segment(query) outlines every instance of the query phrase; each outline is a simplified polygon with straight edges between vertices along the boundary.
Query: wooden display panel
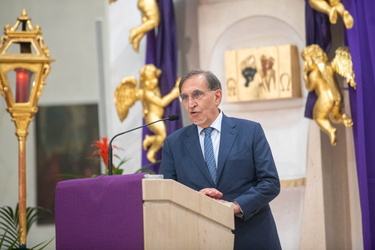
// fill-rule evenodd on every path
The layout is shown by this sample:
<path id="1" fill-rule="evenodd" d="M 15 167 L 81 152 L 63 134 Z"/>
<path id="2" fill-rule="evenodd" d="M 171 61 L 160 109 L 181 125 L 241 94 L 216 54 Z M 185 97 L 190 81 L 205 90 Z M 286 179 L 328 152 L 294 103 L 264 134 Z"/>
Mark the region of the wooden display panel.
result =
<path id="1" fill-rule="evenodd" d="M 301 86 L 299 60 L 297 47 L 292 45 L 277 46 L 225 51 L 225 58 L 226 82 L 226 100 L 229 102 L 235 102 L 272 99 L 301 97 Z"/>

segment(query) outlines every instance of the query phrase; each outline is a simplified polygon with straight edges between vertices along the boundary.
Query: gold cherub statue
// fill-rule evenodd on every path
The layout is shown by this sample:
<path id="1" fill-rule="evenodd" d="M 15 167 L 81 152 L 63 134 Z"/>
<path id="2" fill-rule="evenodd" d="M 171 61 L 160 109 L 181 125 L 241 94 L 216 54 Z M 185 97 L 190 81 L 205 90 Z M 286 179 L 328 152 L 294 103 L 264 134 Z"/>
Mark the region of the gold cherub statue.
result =
<path id="1" fill-rule="evenodd" d="M 137 52 L 139 51 L 139 45 L 140 41 L 145 34 L 159 25 L 160 17 L 159 11 L 158 4 L 157 0 L 138 0 L 137 4 L 138 8 L 141 12 L 142 18 L 142 23 L 138 26 L 130 30 L 129 41 L 130 39 L 130 44 L 132 44 L 134 50 Z M 110 4 L 117 1 L 118 0 L 108 0 Z"/>
<path id="2" fill-rule="evenodd" d="M 343 19 L 344 24 L 347 29 L 353 28 L 354 20 L 350 13 L 346 10 L 344 6 L 341 2 L 341 0 L 309 0 L 309 5 L 314 9 L 327 15 L 328 15 L 329 19 L 332 24 L 336 24 L 338 15 L 339 14 Z"/>
<path id="3" fill-rule="evenodd" d="M 352 67 L 351 55 L 346 47 L 339 47 L 336 51 L 335 57 L 330 64 L 326 54 L 318 45 L 314 44 L 306 47 L 302 52 L 302 57 L 305 61 L 304 66 L 304 77 L 306 88 L 310 91 L 315 91 L 318 97 L 313 109 L 313 118 L 323 132 L 329 135 L 331 145 L 335 146 L 337 141 L 336 136 L 336 129 L 331 125 L 330 121 L 338 124 L 341 123 L 350 128 L 353 124 L 352 119 L 346 114 L 342 112 L 342 95 L 334 73 L 336 73 L 346 78 L 350 85 L 355 88 L 356 84 L 354 80 L 354 73 Z"/>
<path id="4" fill-rule="evenodd" d="M 143 113 L 146 123 L 150 123 L 163 118 L 164 112 L 164 108 L 172 101 L 179 96 L 178 84 L 180 79 L 177 79 L 176 84 L 169 94 L 162 97 L 160 91 L 158 79 L 161 74 L 161 70 L 156 68 L 153 64 L 148 64 L 143 67 L 140 72 L 140 88 L 137 88 L 137 80 L 133 77 L 125 77 L 122 81 L 116 88 L 114 98 L 117 112 L 120 119 L 122 121 L 127 117 L 129 109 L 133 106 L 136 101 L 141 100 L 143 107 Z M 149 128 L 155 135 L 147 135 L 143 141 L 143 147 L 146 151 L 148 147 L 147 158 L 150 162 L 156 162 L 156 154 L 161 147 L 166 137 L 166 128 L 164 122 L 160 122 L 149 125 Z"/>
<path id="5" fill-rule="evenodd" d="M 159 25 L 160 17 L 158 5 L 157 0 L 138 0 L 138 8 L 141 12 L 142 18 L 142 23 L 138 26 L 130 30 L 130 37 L 129 35 L 130 44 L 132 44 L 133 48 L 137 53 L 139 49 L 139 45 L 140 41 L 145 34 Z"/>

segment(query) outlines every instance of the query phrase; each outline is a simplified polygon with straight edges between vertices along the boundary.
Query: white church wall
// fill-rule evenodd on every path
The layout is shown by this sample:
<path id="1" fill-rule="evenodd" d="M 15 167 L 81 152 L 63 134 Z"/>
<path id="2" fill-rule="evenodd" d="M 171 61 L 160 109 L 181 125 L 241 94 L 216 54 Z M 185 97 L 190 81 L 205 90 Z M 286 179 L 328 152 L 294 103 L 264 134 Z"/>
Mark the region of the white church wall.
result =
<path id="1" fill-rule="evenodd" d="M 99 103 L 98 61 L 97 56 L 96 23 L 98 19 L 106 20 L 107 1 L 91 1 L 87 0 L 79 1 L 72 0 L 62 1 L 41 0 L 37 1 L 13 0 L 1 0 L 0 5 L 0 28 L 8 24 L 13 26 L 21 13 L 22 9 L 26 9 L 28 15 L 31 19 L 32 24 L 41 26 L 44 40 L 50 51 L 51 57 L 56 60 L 51 66 L 51 74 L 46 78 L 47 83 L 39 101 L 39 106 L 54 105 L 87 104 Z M 0 104 L 0 139 L 1 143 L 0 158 L 0 206 L 8 205 L 14 208 L 18 201 L 18 143 L 15 134 L 15 126 L 6 110 L 5 100 L 1 97 Z M 35 118 L 29 126 L 29 134 L 27 138 L 26 149 L 27 205 L 33 207 L 37 205 L 36 181 Z M 27 246 L 31 247 L 43 241 L 52 239 L 55 235 L 54 225 L 34 225 L 30 231 L 27 241 Z M 53 240 L 46 249 L 55 249 L 55 244 Z"/>

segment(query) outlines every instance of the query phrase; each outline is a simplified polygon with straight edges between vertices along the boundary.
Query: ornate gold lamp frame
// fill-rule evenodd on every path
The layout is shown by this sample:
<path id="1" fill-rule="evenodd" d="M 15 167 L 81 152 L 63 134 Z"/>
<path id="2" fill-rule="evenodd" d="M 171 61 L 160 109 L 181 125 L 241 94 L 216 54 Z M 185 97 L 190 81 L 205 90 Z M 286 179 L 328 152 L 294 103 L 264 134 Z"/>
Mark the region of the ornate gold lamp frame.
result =
<path id="1" fill-rule="evenodd" d="M 20 238 L 19 240 L 20 248 L 26 248 L 26 138 L 28 134 L 28 127 L 30 122 L 38 109 L 37 104 L 44 87 L 46 78 L 50 71 L 50 63 L 54 61 L 50 59 L 50 54 L 48 49 L 44 44 L 41 34 L 41 28 L 38 26 L 33 27 L 25 10 L 23 10 L 21 15 L 17 20 L 16 24 L 12 27 L 8 25 L 5 26 L 4 36 L 0 39 L 0 94 L 4 97 L 8 107 L 7 110 L 10 114 L 16 126 L 16 134 L 18 138 L 19 188 L 19 228 Z"/>

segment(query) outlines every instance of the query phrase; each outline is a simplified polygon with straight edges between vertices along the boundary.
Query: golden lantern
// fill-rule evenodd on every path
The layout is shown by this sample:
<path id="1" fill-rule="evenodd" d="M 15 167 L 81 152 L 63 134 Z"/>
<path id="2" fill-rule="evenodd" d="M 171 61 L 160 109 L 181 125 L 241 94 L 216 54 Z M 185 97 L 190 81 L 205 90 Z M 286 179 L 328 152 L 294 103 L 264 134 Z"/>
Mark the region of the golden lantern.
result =
<path id="1" fill-rule="evenodd" d="M 7 110 L 9 112 L 16 127 L 16 135 L 18 139 L 19 185 L 19 218 L 20 248 L 26 248 L 26 146 L 26 138 L 28 134 L 28 127 L 30 122 L 38 109 L 37 104 L 44 87 L 46 78 L 50 71 L 50 63 L 54 61 L 50 59 L 50 54 L 48 49 L 44 44 L 41 34 L 41 28 L 38 26 L 33 27 L 29 17 L 24 9 L 13 28 L 6 24 L 4 34 L 0 41 L 0 94 L 4 97 L 8 107 Z"/>

